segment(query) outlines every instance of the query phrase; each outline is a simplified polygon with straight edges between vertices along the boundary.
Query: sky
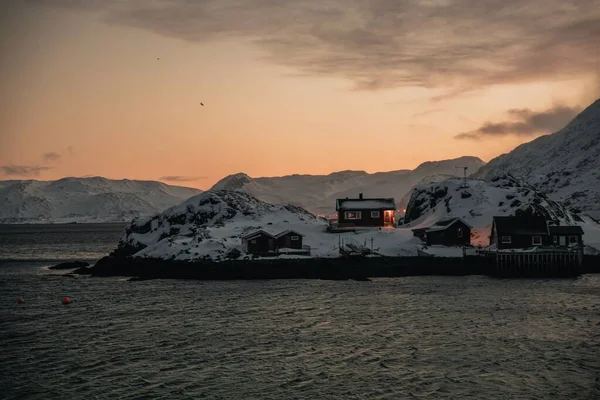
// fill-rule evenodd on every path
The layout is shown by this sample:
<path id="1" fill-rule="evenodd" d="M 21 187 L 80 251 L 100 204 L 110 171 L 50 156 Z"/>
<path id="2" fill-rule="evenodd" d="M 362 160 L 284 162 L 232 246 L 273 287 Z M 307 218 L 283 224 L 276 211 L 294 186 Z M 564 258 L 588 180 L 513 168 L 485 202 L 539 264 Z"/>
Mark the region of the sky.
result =
<path id="1" fill-rule="evenodd" d="M 290 174 L 325 174 L 342 170 L 386 171 L 413 168 L 423 162 L 472 155 L 487 161 L 541 135 L 557 131 L 600 95 L 600 8 L 595 0 L 381 0 L 359 1 L 337 0 L 6 0 L 0 20 L 0 179 L 56 179 L 66 176 L 103 176 L 115 179 L 144 179 L 207 189 L 226 175 L 243 172 L 251 176 L 278 176 Z"/>

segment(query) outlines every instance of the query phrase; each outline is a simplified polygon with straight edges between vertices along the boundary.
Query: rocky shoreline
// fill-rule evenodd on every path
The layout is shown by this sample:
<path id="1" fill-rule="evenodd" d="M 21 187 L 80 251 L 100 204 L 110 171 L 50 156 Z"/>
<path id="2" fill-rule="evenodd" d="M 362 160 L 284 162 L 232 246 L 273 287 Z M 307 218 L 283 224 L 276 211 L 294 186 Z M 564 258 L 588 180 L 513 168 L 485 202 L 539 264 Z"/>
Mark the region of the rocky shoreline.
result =
<path id="1" fill-rule="evenodd" d="M 327 258 L 227 261 L 219 262 L 197 261 L 183 261 L 115 256 L 111 255 L 101 259 L 92 267 L 77 268 L 73 273 L 98 277 L 122 276 L 136 278 L 135 280 L 160 279 L 229 280 L 305 279 L 350 280 L 369 280 L 367 278 L 384 277 L 426 276 L 430 275 L 453 276 L 482 275 L 496 276 L 493 259 L 476 256 L 460 258 L 428 257 Z M 573 277 L 589 273 L 600 273 L 600 256 L 586 256 L 583 265 L 576 270 L 571 269 L 553 277 Z M 550 277 L 541 272 L 530 275 L 532 277 Z"/>

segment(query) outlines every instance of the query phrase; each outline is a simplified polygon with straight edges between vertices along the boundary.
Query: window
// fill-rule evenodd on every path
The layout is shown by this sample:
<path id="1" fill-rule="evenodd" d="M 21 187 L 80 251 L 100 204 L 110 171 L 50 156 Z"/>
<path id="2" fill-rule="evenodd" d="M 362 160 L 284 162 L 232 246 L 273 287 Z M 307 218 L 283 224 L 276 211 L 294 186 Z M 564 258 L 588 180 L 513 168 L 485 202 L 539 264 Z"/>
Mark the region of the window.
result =
<path id="1" fill-rule="evenodd" d="M 576 244 L 578 243 L 578 239 L 577 236 L 569 236 L 569 243 L 572 244 Z"/>
<path id="2" fill-rule="evenodd" d="M 371 218 L 379 218 L 380 216 L 380 212 L 378 211 L 371 211 Z"/>
<path id="3" fill-rule="evenodd" d="M 502 236 L 501 238 L 501 242 L 505 244 L 509 244 L 512 243 L 511 236 Z"/>
<path id="4" fill-rule="evenodd" d="M 345 214 L 345 219 L 350 220 L 355 220 L 362 219 L 362 216 L 360 211 L 346 211 Z"/>
<path id="5" fill-rule="evenodd" d="M 458 238 L 462 238 L 463 236 L 463 232 L 462 228 L 458 228 L 457 231 L 457 236 Z"/>
<path id="6" fill-rule="evenodd" d="M 254 239 L 249 242 L 252 244 L 256 244 L 257 243 L 256 239 Z"/>
<path id="7" fill-rule="evenodd" d="M 540 245 L 542 244 L 542 240 L 541 236 L 533 236 L 532 239 L 532 244 L 535 245 Z"/>
<path id="8" fill-rule="evenodd" d="M 556 244 L 558 243 L 558 238 L 557 236 L 553 236 L 553 243 Z"/>
<path id="9" fill-rule="evenodd" d="M 292 236 L 289 238 L 293 241 L 295 241 L 299 240 L 299 236 Z"/>

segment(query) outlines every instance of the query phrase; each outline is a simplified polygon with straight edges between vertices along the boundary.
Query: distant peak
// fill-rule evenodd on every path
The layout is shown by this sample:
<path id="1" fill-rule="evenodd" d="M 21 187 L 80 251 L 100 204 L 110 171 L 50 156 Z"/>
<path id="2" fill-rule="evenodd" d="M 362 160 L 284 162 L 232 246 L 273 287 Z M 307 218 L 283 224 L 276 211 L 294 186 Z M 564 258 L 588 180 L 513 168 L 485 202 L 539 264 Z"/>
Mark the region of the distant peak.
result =
<path id="1" fill-rule="evenodd" d="M 226 190 L 238 190 L 242 188 L 246 184 L 252 182 L 252 178 L 247 175 L 248 174 L 242 173 L 238 173 L 227 176 L 216 183 L 211 189 L 211 191 Z"/>

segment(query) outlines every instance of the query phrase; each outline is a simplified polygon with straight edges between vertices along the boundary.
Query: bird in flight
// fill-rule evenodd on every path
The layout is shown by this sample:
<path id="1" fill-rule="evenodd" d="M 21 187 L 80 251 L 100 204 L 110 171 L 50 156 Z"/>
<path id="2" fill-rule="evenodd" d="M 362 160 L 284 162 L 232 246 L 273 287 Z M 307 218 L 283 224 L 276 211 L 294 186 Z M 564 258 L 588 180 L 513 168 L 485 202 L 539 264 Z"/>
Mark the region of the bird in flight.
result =
<path id="1" fill-rule="evenodd" d="M 199 104 L 202 106 L 204 106 L 204 104 L 202 103 Z"/>

